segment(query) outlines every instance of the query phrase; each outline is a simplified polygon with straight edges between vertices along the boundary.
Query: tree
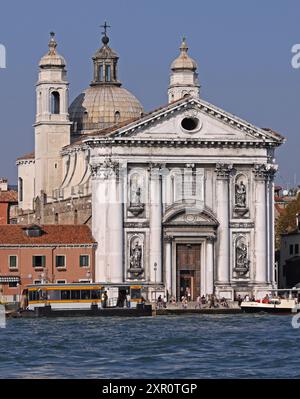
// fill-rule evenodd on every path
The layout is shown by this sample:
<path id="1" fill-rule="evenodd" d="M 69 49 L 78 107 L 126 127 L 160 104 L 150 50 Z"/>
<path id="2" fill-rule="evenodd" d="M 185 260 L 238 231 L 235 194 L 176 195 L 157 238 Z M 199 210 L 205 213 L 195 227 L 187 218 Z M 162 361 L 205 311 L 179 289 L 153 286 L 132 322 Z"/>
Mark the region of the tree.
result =
<path id="1" fill-rule="evenodd" d="M 290 202 L 284 210 L 278 219 L 275 227 L 276 239 L 276 249 L 280 249 L 280 236 L 281 234 L 290 232 L 296 229 L 297 228 L 296 217 L 297 214 L 300 213 L 300 194 L 299 192 L 296 199 Z"/>

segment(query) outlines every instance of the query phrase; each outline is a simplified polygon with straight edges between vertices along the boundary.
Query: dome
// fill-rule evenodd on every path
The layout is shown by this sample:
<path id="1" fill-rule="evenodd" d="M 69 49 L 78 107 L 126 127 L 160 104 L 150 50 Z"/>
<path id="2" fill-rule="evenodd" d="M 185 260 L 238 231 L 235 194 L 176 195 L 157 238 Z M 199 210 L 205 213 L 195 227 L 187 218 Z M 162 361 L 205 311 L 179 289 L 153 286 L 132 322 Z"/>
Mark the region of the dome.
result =
<path id="1" fill-rule="evenodd" d="M 185 38 L 184 37 L 181 45 L 180 48 L 180 55 L 172 62 L 171 67 L 172 70 L 182 69 L 193 70 L 193 71 L 197 69 L 197 65 L 196 61 L 191 58 L 187 53 L 188 49 Z"/>
<path id="2" fill-rule="evenodd" d="M 70 120 L 74 122 L 73 129 L 73 133 L 91 133 L 95 130 L 99 130 L 130 119 L 140 117 L 143 112 L 143 107 L 134 95 L 124 88 L 120 87 L 117 85 L 96 85 L 88 88 L 84 91 L 74 100 L 69 109 Z"/>
<path id="3" fill-rule="evenodd" d="M 62 56 L 58 54 L 52 55 L 46 54 L 46 55 L 42 57 L 39 63 L 39 66 L 42 67 L 56 66 L 57 67 L 64 67 L 66 66 L 66 62 L 63 56 Z"/>
<path id="4" fill-rule="evenodd" d="M 63 56 L 59 55 L 56 51 L 57 44 L 55 40 L 55 33 L 51 31 L 50 35 L 51 37 L 48 46 L 49 46 L 49 50 L 47 54 L 40 59 L 39 65 L 41 68 L 52 67 L 56 67 L 63 68 L 66 66 L 66 62 Z"/>

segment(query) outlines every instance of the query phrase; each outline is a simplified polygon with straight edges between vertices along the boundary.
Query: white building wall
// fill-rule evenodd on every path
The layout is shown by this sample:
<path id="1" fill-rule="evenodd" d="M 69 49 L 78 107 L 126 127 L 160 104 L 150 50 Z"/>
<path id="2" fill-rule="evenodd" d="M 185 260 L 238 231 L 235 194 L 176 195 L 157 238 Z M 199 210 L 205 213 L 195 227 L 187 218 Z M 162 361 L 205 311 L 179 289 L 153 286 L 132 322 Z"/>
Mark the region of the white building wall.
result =
<path id="1" fill-rule="evenodd" d="M 35 163 L 33 159 L 31 160 L 21 160 L 17 161 L 18 171 L 18 176 L 19 180 L 18 181 L 19 203 L 19 208 L 23 210 L 33 210 L 33 203 L 35 196 Z M 20 179 L 22 179 L 23 191 L 23 197 L 20 201 Z"/>

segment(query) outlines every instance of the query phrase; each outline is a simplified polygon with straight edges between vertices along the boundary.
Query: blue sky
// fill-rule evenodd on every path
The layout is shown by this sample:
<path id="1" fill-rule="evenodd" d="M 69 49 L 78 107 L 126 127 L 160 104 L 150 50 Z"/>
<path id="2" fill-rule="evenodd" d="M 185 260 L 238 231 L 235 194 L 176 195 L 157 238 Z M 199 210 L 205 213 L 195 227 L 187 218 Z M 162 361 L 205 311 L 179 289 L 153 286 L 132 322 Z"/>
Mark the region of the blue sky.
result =
<path id="1" fill-rule="evenodd" d="M 35 112 L 35 85 L 37 78 L 39 58 L 46 53 L 50 30 L 55 30 L 59 45 L 58 50 L 66 58 L 71 100 L 90 84 L 92 76 L 91 56 L 100 45 L 101 31 L 100 26 L 106 19 L 112 27 L 109 33 L 111 46 L 120 54 L 119 75 L 123 85 L 137 96 L 147 111 L 167 103 L 167 91 L 170 63 L 176 57 L 182 36 L 186 35 L 190 54 L 198 63 L 202 98 L 261 127 L 270 127 L 286 136 L 288 140 L 276 154 L 281 169 L 276 181 L 285 187 L 300 182 L 299 152 L 300 136 L 299 125 L 300 69 L 291 68 L 291 47 L 300 41 L 299 19 L 300 15 L 300 2 L 296 0 L 243 0 L 209 0 L 163 0 L 116 0 L 112 1 L 94 0 L 77 1 L 55 0 L 47 1 L 39 0 L 15 1 L 2 1 L 0 13 L 0 43 L 5 45 L 7 52 L 7 69 L 0 69 L 0 176 L 7 176 L 13 184 L 16 180 L 15 158 L 33 149 L 33 127 Z"/>

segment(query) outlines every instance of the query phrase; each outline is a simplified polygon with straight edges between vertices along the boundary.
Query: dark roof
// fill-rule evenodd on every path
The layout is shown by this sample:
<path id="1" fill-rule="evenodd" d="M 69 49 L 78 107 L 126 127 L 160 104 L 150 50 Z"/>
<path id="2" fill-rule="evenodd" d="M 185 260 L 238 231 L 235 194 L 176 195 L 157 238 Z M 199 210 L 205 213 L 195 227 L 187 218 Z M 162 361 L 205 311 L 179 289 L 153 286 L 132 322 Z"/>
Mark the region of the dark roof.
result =
<path id="1" fill-rule="evenodd" d="M 300 235 L 300 231 L 298 228 L 296 229 L 289 232 L 283 233 L 282 232 L 281 236 L 298 235 Z"/>
<path id="2" fill-rule="evenodd" d="M 27 226 L 23 225 L 0 225 L 0 245 L 35 245 L 33 244 L 42 245 L 49 245 L 54 244 L 61 245 L 92 244 L 96 243 L 92 235 L 90 228 L 86 225 L 44 225 L 38 226 L 42 231 L 42 235 L 35 237 L 31 237 L 26 234 L 26 230 L 29 228 L 36 228 L 36 225 Z"/>
<path id="3" fill-rule="evenodd" d="M 33 152 L 29 153 L 28 153 L 24 155 L 17 158 L 17 160 L 18 160 L 34 159 L 35 157 L 35 153 Z"/>

